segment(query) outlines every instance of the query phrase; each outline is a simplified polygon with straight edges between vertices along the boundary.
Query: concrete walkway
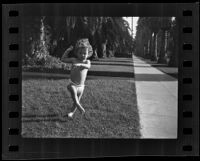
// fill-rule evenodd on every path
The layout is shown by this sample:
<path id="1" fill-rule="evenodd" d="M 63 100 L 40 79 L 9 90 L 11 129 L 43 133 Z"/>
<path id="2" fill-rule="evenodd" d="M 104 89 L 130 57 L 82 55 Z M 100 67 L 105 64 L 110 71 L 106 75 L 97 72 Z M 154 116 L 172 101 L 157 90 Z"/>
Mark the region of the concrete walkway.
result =
<path id="1" fill-rule="evenodd" d="M 141 59 L 133 55 L 134 70 L 135 74 L 135 81 L 137 97 L 137 101 L 139 110 L 141 129 L 142 138 L 177 138 L 177 125 L 178 119 L 177 115 L 178 107 L 178 81 L 176 78 L 172 77 L 165 73 L 152 66 Z"/>

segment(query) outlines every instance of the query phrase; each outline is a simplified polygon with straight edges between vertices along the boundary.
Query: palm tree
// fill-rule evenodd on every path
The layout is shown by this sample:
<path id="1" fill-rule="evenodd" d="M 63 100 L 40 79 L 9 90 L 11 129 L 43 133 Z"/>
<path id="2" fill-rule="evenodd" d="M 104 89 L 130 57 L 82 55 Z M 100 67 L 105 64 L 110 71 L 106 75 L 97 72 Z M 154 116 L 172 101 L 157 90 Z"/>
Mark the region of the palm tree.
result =
<path id="1" fill-rule="evenodd" d="M 115 51 L 117 47 L 118 48 L 119 46 L 119 50 L 121 50 L 126 47 L 126 48 L 130 46 L 132 40 L 130 35 L 128 31 L 128 29 L 130 29 L 127 22 L 120 17 L 84 17 L 84 22 L 83 24 L 84 32 L 88 34 L 85 35 L 91 38 L 90 39 L 94 48 L 98 47 L 98 56 L 102 57 L 106 57 L 106 51 L 107 47 L 111 50 Z"/>
<path id="2" fill-rule="evenodd" d="M 151 53 L 150 51 L 151 56 L 151 60 L 156 60 L 156 56 L 158 58 L 157 62 L 160 63 L 164 63 L 169 65 L 170 66 L 175 66 L 177 65 L 178 43 L 178 23 L 176 19 L 172 21 L 172 17 L 153 17 L 155 18 L 150 17 L 146 18 L 147 17 L 143 17 L 138 19 L 138 23 L 136 35 L 136 54 L 142 56 L 147 57 L 143 55 L 143 49 L 146 45 L 146 42 L 148 47 L 150 43 L 151 49 Z"/>
<path id="3" fill-rule="evenodd" d="M 130 50 L 132 49 L 133 39 L 131 36 L 130 32 L 129 34 L 130 27 L 127 21 L 126 21 L 121 17 L 112 17 L 114 18 L 110 18 L 110 20 L 108 24 L 109 26 L 107 30 L 107 38 L 110 43 L 113 49 L 114 48 L 119 50 L 119 52 L 131 52 Z"/>
<path id="4" fill-rule="evenodd" d="M 171 18 L 171 24 L 172 24 L 170 29 L 169 31 L 171 36 L 169 37 L 171 37 L 171 41 L 169 43 L 168 49 L 171 53 L 170 59 L 168 63 L 169 66 L 177 66 L 178 64 L 178 60 L 179 46 L 176 44 L 179 44 L 179 23 L 180 23 L 178 18 L 175 18 L 173 21 Z"/>
<path id="5" fill-rule="evenodd" d="M 74 44 L 77 39 L 85 37 L 89 38 L 90 43 L 94 49 L 97 48 L 97 53 L 99 57 L 106 57 L 106 53 L 108 50 L 114 52 L 118 50 L 119 52 L 123 52 L 127 49 L 130 49 L 132 44 L 133 40 L 128 31 L 130 29 L 128 23 L 121 17 L 76 17 L 72 16 L 66 17 L 59 17 L 56 18 L 49 16 L 44 17 L 37 17 L 36 20 L 39 22 L 35 23 L 37 32 L 27 32 L 26 35 L 31 35 L 32 37 L 36 36 L 33 41 L 40 43 L 34 46 L 38 47 L 41 42 L 46 52 L 48 50 L 49 54 L 55 56 L 60 57 L 66 48 L 71 45 Z M 25 26 L 31 29 L 26 29 L 26 31 L 32 31 L 31 28 L 34 24 L 30 23 L 35 19 L 28 21 L 29 27 Z M 40 52 L 41 55 L 45 54 Z"/>
<path id="6" fill-rule="evenodd" d="M 162 35 L 161 38 L 161 51 L 158 59 L 158 63 L 166 63 L 165 55 L 167 51 L 167 45 L 168 45 L 167 43 L 168 39 L 167 41 L 168 37 L 168 30 L 170 29 L 171 25 L 171 17 L 162 17 L 161 20 L 161 27 L 160 27 Z"/>
<path id="7" fill-rule="evenodd" d="M 40 31 L 41 21 L 41 17 L 32 17 L 28 16 L 30 17 L 22 17 L 23 21 L 22 19 L 23 26 L 22 24 L 22 34 L 23 34 L 22 38 L 22 42 L 23 46 L 22 45 L 23 50 L 22 55 L 22 60 L 23 64 L 27 64 L 28 63 L 28 59 L 30 59 L 34 56 L 35 52 L 36 50 L 37 52 L 37 47 L 39 43 L 40 37 Z"/>
<path id="8" fill-rule="evenodd" d="M 151 58 L 152 48 L 151 50 L 152 42 L 152 32 L 149 27 L 149 19 L 146 17 L 142 17 L 138 19 L 138 24 L 136 30 L 137 28 L 136 37 L 136 54 L 146 58 Z M 144 50 L 145 48 L 145 52 Z"/>
<path id="9" fill-rule="evenodd" d="M 151 31 L 152 35 L 151 33 L 152 37 L 151 46 L 150 54 L 151 56 L 151 60 L 155 60 L 157 59 L 156 55 L 157 57 L 157 44 L 156 46 L 157 42 L 156 43 L 157 39 L 157 34 L 160 28 L 160 22 L 161 24 L 160 18 L 154 17 L 148 17 L 147 20 L 147 25 Z"/>

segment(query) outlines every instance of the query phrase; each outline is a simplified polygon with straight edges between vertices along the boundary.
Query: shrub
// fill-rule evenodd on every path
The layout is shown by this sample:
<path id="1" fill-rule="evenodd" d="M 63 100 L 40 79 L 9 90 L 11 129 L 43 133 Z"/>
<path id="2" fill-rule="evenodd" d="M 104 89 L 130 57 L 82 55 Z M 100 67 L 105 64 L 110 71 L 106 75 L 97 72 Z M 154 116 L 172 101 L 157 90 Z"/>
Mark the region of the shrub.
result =
<path id="1" fill-rule="evenodd" d="M 61 58 L 57 58 L 50 55 L 48 55 L 45 57 L 40 58 L 34 57 L 31 58 L 30 56 L 26 55 L 26 62 L 23 62 L 23 66 L 36 68 L 40 67 L 39 68 L 57 69 L 61 69 L 68 70 L 69 68 L 66 63 L 64 63 L 59 59 Z"/>
<path id="2" fill-rule="evenodd" d="M 122 53 L 118 52 L 115 52 L 115 55 L 113 56 L 118 57 L 124 57 L 128 58 L 132 57 L 132 54 L 127 52 Z"/>
<path id="3" fill-rule="evenodd" d="M 53 69 L 61 68 L 62 69 L 68 69 L 68 66 L 59 59 L 61 58 L 57 58 L 49 55 L 46 57 L 45 66 L 45 67 Z"/>

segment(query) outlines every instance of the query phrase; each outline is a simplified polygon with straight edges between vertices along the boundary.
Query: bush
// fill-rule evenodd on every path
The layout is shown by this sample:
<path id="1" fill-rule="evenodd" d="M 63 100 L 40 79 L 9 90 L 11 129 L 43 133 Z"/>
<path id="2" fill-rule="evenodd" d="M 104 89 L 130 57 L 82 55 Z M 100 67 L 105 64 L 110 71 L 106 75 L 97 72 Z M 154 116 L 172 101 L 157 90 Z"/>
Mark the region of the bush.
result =
<path id="1" fill-rule="evenodd" d="M 70 68 L 66 65 L 68 64 L 63 63 L 60 59 L 61 58 L 58 58 L 48 55 L 45 57 L 39 59 L 35 57 L 32 58 L 27 55 L 25 61 L 26 59 L 26 64 L 24 61 L 23 65 L 24 67 L 24 65 L 28 67 L 38 67 L 42 68 L 55 69 L 62 69 L 67 70 Z"/>
<path id="2" fill-rule="evenodd" d="M 131 58 L 132 56 L 132 54 L 130 53 L 122 53 L 116 52 L 114 56 L 117 57 L 122 57 Z"/>
<path id="3" fill-rule="evenodd" d="M 57 58 L 49 55 L 46 57 L 45 66 L 45 67 L 53 69 L 57 68 L 55 69 L 59 68 L 64 69 L 68 69 L 68 66 L 59 59 L 61 58 Z"/>

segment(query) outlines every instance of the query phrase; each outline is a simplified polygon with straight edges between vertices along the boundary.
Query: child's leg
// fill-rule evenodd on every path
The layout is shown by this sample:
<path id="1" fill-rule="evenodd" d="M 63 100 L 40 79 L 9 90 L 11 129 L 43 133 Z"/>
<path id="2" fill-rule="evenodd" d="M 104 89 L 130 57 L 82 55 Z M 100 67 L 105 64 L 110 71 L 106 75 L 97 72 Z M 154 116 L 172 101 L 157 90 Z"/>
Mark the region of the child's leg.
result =
<path id="1" fill-rule="evenodd" d="M 74 102 L 70 113 L 68 113 L 68 117 L 73 117 L 73 116 L 77 109 L 75 102 Z M 70 83 L 67 87 L 67 88 L 70 93 L 72 98 L 71 85 Z"/>
<path id="2" fill-rule="evenodd" d="M 84 90 L 80 91 L 77 91 L 77 88 L 74 86 L 72 85 L 69 87 L 68 88 L 71 94 L 72 98 L 74 102 L 74 107 L 75 107 L 77 107 L 81 112 L 85 112 L 84 108 L 82 107 L 79 101 L 82 95 L 83 91 Z M 76 109 L 76 108 L 74 110 L 75 113 Z"/>
<path id="3" fill-rule="evenodd" d="M 83 92 L 83 90 L 81 90 L 80 92 L 79 90 L 78 97 L 79 102 L 80 104 L 80 100 L 82 96 Z M 82 111 L 85 112 L 85 111 L 86 110 Z M 84 108 L 83 107 L 83 109 L 84 109 Z"/>
<path id="4" fill-rule="evenodd" d="M 73 103 L 73 105 L 72 110 L 71 110 L 73 114 L 76 112 L 77 108 L 75 103 Z"/>
<path id="5" fill-rule="evenodd" d="M 72 116 L 73 116 L 77 109 L 76 105 L 77 104 L 73 103 L 73 110 L 74 111 L 70 112 Z M 82 96 L 83 92 L 77 94 L 79 101 L 79 103 Z"/>

